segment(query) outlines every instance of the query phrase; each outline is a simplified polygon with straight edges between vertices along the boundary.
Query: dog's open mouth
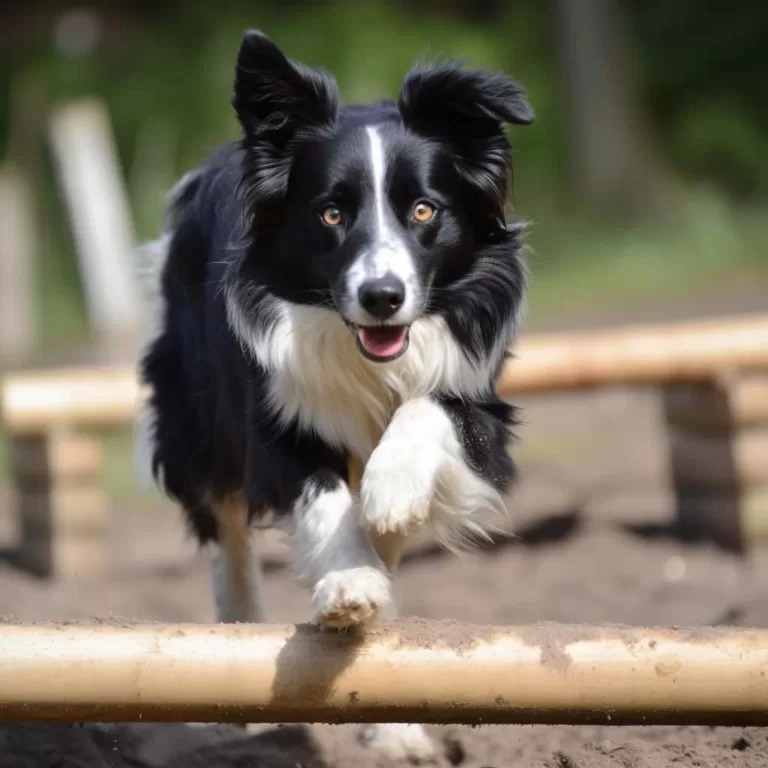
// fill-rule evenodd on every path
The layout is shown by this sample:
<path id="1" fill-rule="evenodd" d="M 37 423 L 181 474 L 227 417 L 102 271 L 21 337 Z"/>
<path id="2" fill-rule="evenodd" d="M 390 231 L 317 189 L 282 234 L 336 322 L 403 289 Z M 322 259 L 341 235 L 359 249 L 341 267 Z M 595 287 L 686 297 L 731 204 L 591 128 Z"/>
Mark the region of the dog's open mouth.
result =
<path id="1" fill-rule="evenodd" d="M 370 360 L 377 362 L 389 362 L 399 357 L 407 350 L 409 341 L 409 326 L 403 325 L 392 325 L 390 326 L 356 326 L 355 330 L 358 344 L 362 353 Z"/>

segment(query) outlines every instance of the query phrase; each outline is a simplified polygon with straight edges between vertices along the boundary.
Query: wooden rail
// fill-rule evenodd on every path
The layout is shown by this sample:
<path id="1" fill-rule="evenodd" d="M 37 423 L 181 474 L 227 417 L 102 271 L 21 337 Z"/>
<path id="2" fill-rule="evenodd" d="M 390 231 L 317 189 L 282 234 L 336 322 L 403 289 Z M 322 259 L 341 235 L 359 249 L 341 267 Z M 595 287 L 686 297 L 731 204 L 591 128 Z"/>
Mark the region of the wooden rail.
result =
<path id="1" fill-rule="evenodd" d="M 0 625 L 0 716 L 4 720 L 86 721 L 347 722 L 528 723 L 768 725 L 768 631 L 748 629 L 651 629 L 605 626 L 538 625 L 513 628 L 474 627 L 457 623 L 406 620 L 365 635 L 325 633 L 308 626 L 232 625 Z"/>
<path id="2" fill-rule="evenodd" d="M 760 315 L 703 322 L 649 326 L 585 333 L 532 335 L 520 344 L 500 375 L 497 390 L 503 397 L 618 385 L 655 386 L 661 388 L 669 439 L 669 463 L 677 497 L 678 521 L 685 526 L 704 526 L 712 537 L 728 546 L 741 547 L 746 539 L 768 534 L 768 315 Z M 75 571 L 90 574 L 104 567 L 103 545 L 105 503 L 101 486 L 101 446 L 96 431 L 133 423 L 144 392 L 138 383 L 135 366 L 19 372 L 5 377 L 0 394 L 0 414 L 12 441 L 13 464 L 20 501 L 22 563 L 40 574 Z"/>
<path id="3" fill-rule="evenodd" d="M 768 315 L 705 322 L 638 327 L 586 333 L 533 335 L 515 347 L 515 357 L 508 362 L 499 379 L 497 390 L 505 398 L 524 393 L 536 393 L 615 385 L 649 384 L 660 385 L 677 381 L 705 381 L 730 371 L 768 370 Z M 25 372 L 8 375 L 3 381 L 0 411 L 7 429 L 15 434 L 39 432 L 60 424 L 77 424 L 84 427 L 107 427 L 131 422 L 134 417 L 142 394 L 132 365 Z"/>
<path id="4" fill-rule="evenodd" d="M 507 397 L 517 394 L 604 386 L 645 384 L 662 385 L 673 382 L 704 381 L 732 371 L 768 370 L 768 316 L 754 316 L 692 323 L 641 326 L 624 329 L 573 334 L 554 334 L 532 336 L 517 347 L 517 358 L 508 364 L 501 375 L 497 389 L 502 396 Z"/>

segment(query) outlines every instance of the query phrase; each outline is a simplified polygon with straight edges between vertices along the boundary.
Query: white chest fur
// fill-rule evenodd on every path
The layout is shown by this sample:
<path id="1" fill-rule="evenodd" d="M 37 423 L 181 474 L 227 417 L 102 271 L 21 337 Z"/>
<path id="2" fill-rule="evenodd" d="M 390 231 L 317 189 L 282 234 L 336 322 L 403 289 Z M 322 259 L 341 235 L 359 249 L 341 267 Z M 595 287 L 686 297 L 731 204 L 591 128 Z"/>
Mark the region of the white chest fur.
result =
<path id="1" fill-rule="evenodd" d="M 379 440 L 396 409 L 405 401 L 437 393 L 471 397 L 487 388 L 495 360 L 478 364 L 470 361 L 456 341 L 441 317 L 420 318 L 411 328 L 409 349 L 399 360 L 384 364 L 369 362 L 360 352 L 353 334 L 335 311 L 283 302 L 278 306 L 276 321 L 266 333 L 254 331 L 233 301 L 228 307 L 231 324 L 236 333 L 270 374 L 269 402 L 283 421 L 296 423 L 315 432 L 329 444 L 348 450 L 365 462 Z"/>

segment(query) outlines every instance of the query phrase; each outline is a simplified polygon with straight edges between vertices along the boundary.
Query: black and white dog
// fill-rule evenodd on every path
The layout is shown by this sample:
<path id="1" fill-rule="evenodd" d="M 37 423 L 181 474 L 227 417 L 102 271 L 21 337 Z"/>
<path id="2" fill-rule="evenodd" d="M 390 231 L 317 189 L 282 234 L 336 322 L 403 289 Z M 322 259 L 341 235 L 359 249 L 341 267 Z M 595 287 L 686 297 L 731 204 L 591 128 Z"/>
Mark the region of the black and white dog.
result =
<path id="1" fill-rule="evenodd" d="M 453 63 L 416 68 L 406 76 L 397 103 L 340 107 L 336 83 L 329 75 L 292 62 L 263 33 L 249 32 L 244 37 L 237 61 L 233 103 L 243 130 L 243 142 L 223 148 L 210 162 L 182 178 L 171 195 L 167 232 L 150 247 L 160 309 L 156 331 L 142 358 L 142 378 L 152 391 L 145 416 L 153 468 L 169 494 L 181 503 L 200 542 L 218 542 L 212 583 L 219 621 L 261 621 L 258 566 L 247 545 L 247 526 L 268 514 L 291 522 L 298 575 L 313 590 L 314 622 L 329 628 L 363 627 L 392 613 L 391 576 L 404 537 L 426 524 L 450 545 L 483 532 L 483 511 L 498 509 L 514 471 L 507 449 L 515 410 L 496 397 L 493 386 L 514 337 L 525 289 L 521 225 L 505 221 L 510 149 L 503 125 L 533 122 L 523 88 L 503 75 L 465 70 Z M 429 750 L 421 730 L 378 729 L 375 739 L 401 741 L 402 752 L 417 756 Z M 359 496 L 348 485 L 348 459 L 364 465 Z"/>

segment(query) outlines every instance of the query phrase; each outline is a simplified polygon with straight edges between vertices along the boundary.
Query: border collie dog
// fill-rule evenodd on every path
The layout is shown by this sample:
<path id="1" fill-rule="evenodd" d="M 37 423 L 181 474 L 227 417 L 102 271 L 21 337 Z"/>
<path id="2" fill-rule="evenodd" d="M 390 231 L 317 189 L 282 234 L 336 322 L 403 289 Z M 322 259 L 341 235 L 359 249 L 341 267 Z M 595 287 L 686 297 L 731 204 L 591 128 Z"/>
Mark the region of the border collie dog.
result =
<path id="1" fill-rule="evenodd" d="M 341 107 L 334 78 L 291 61 L 265 35 L 252 30 L 244 36 L 237 61 L 233 103 L 244 137 L 183 178 L 171 194 L 166 232 L 149 247 L 158 301 L 157 328 L 144 353 L 140 373 L 151 391 L 145 415 L 152 469 L 169 494 L 181 504 L 200 543 L 217 542 L 213 573 L 214 597 L 219 621 L 262 621 L 259 566 L 247 543 L 249 522 L 290 522 L 298 577 L 313 590 L 314 622 L 328 628 L 365 627 L 392 613 L 391 576 L 404 538 L 425 524 L 450 546 L 484 532 L 484 512 L 498 510 L 514 470 L 507 451 L 515 410 L 495 396 L 494 383 L 513 340 L 526 287 L 521 225 L 505 221 L 510 149 L 503 127 L 534 120 L 523 88 L 501 74 L 465 70 L 456 62 L 416 68 L 405 77 L 397 102 Z M 419 728 L 397 732 L 404 754 L 429 751 Z M 364 467 L 358 492 L 350 477 L 350 464 Z M 395 731 L 379 726 L 375 738 L 390 738 Z"/>

